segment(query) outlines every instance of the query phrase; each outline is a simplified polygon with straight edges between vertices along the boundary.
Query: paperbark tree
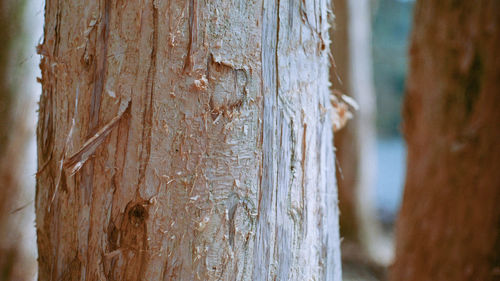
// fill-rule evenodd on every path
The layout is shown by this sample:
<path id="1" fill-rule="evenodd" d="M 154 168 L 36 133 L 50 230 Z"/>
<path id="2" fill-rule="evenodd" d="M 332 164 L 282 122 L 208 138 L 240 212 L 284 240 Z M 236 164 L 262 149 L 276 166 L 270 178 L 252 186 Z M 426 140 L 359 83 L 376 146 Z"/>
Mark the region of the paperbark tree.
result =
<path id="1" fill-rule="evenodd" d="M 500 209 L 498 205 L 500 198 L 500 177 L 498 171 L 500 160 L 500 114 L 498 108 L 500 104 L 500 57 L 497 52 L 500 48 L 500 2 L 495 0 L 469 1 L 435 1 L 421 0 L 416 3 L 415 24 L 412 36 L 410 73 L 404 107 L 404 131 L 408 146 L 408 163 L 406 184 L 402 207 L 397 226 L 396 262 L 392 270 L 392 280 L 498 280 L 500 276 Z"/>
<path id="2" fill-rule="evenodd" d="M 40 45 L 43 93 L 41 98 L 38 132 L 37 224 L 40 280 L 341 280 L 337 200 L 334 168 L 331 110 L 328 87 L 328 25 L 327 2 L 323 0 L 293 1 L 101 1 L 46 1 L 45 41 Z"/>

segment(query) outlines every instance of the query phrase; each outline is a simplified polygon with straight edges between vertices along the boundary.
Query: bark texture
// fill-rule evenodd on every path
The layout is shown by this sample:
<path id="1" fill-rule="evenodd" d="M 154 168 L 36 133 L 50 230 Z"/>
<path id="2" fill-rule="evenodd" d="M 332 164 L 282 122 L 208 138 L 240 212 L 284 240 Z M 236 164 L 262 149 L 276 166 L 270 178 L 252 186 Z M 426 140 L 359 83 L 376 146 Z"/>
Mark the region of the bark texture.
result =
<path id="1" fill-rule="evenodd" d="M 328 84 L 328 38 L 327 5 L 325 0 L 293 1 L 118 1 L 104 0 L 92 2 L 51 0 L 46 2 L 45 40 L 40 47 L 43 93 L 41 98 L 38 137 L 39 166 L 36 197 L 40 280 L 341 280 L 337 201 Z"/>
<path id="2" fill-rule="evenodd" d="M 397 226 L 397 240 L 396 261 L 392 269 L 392 280 L 500 280 L 500 209 L 498 205 L 500 198 L 500 177 L 498 171 L 500 160 L 500 112 L 497 108 L 500 104 L 500 55 L 500 2 L 494 0 L 472 1 L 434 1 L 422 0 L 417 2 L 415 14 L 415 26 L 412 36 L 410 73 L 404 108 L 404 131 L 408 146 L 408 168 L 404 198 Z"/>

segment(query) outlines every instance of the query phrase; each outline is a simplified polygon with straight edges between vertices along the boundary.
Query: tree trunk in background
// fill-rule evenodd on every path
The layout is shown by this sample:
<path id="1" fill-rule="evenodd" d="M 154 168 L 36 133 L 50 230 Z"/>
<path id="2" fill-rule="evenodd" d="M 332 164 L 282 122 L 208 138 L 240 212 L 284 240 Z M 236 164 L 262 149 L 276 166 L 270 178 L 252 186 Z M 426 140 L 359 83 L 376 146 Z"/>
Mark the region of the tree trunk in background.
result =
<path id="1" fill-rule="evenodd" d="M 500 160 L 500 93 L 500 31 L 500 2 L 494 0 L 472 1 L 437 1 L 423 0 L 417 2 L 415 13 L 415 25 L 412 37 L 410 72 L 404 110 L 404 131 L 408 144 L 408 163 L 405 193 L 397 227 L 397 240 L 396 261 L 392 270 L 392 280 L 500 280 L 500 274 L 500 178 L 498 170 Z"/>
<path id="2" fill-rule="evenodd" d="M 347 243 L 351 242 L 360 245 L 369 257 L 379 264 L 388 264 L 392 258 L 391 247 L 382 236 L 381 227 L 378 222 L 374 205 L 375 198 L 376 168 L 375 94 L 372 70 L 371 45 L 371 29 L 370 0 L 334 0 L 335 26 L 331 31 L 332 39 L 332 51 L 335 61 L 335 68 L 330 71 L 332 87 L 337 92 L 351 96 L 359 103 L 359 109 L 354 112 L 354 119 L 343 129 L 339 131 L 335 138 L 335 143 L 339 168 L 337 174 L 339 185 L 339 201 L 341 213 L 340 217 L 341 233 Z"/>
<path id="3" fill-rule="evenodd" d="M 341 280 L 337 200 L 334 167 L 328 84 L 328 30 L 326 1 L 115 1 L 46 1 L 45 42 L 40 46 L 43 93 L 41 98 L 38 137 L 39 167 L 36 198 L 40 280 Z"/>
<path id="4" fill-rule="evenodd" d="M 25 112 L 28 101 L 26 90 L 19 86 L 22 83 L 26 82 L 24 76 L 25 72 L 20 64 L 26 53 L 24 44 L 23 19 L 23 9 L 26 1 L 10 0 L 1 0 L 0 5 L 0 37 L 3 41 L 0 47 L 0 180 L 1 184 L 0 193 L 0 280 L 30 280 L 34 277 L 36 270 L 36 264 L 35 257 L 31 256 L 25 251 L 26 237 L 26 226 L 33 222 L 28 220 L 23 208 L 28 206 L 30 202 L 25 202 L 22 195 L 27 181 L 24 167 L 27 163 L 25 156 L 27 145 L 31 131 L 28 126 L 28 119 L 30 115 Z"/>

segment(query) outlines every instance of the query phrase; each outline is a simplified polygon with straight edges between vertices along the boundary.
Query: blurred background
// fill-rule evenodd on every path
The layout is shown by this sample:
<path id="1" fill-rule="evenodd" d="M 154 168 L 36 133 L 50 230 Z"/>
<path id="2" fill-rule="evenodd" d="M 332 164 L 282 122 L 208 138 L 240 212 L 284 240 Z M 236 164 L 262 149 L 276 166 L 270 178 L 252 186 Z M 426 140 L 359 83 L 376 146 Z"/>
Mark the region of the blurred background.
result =
<path id="1" fill-rule="evenodd" d="M 399 208 L 404 181 L 406 151 L 400 130 L 402 101 L 407 71 L 407 52 L 414 2 L 410 0 L 334 0 L 332 7 L 336 19 L 332 31 L 332 49 L 336 67 L 331 71 L 332 90 L 353 97 L 361 106 L 347 127 L 336 134 L 336 146 L 338 158 L 338 176 L 341 210 L 341 225 L 345 280 L 384 280 L 387 266 L 391 263 L 393 255 L 393 225 Z M 36 160 L 35 130 L 37 102 L 41 91 L 40 84 L 35 81 L 40 75 L 36 45 L 42 40 L 44 0 L 0 0 L 0 35 L 3 40 L 0 52 L 0 180 L 3 184 L 0 193 L 0 280 L 33 280 L 36 276 L 36 243 L 34 223 L 34 208 Z"/>
<path id="2" fill-rule="evenodd" d="M 336 133 L 335 142 L 338 160 L 337 177 L 339 184 L 340 212 L 340 224 L 342 237 L 343 275 L 345 280 L 386 280 L 387 268 L 394 259 L 394 225 L 400 205 L 403 191 L 406 160 L 406 147 L 400 130 L 401 118 L 401 106 L 405 89 L 408 64 L 408 43 L 410 38 L 414 1 L 410 0 L 333 0 L 334 26 L 331 31 L 332 51 L 336 66 L 331 71 L 332 88 L 334 92 L 352 97 L 359 103 L 359 109 L 355 112 L 354 117 L 345 128 Z"/>
<path id="3" fill-rule="evenodd" d="M 408 65 L 407 66 L 408 44 L 412 19 L 412 11 L 414 4 L 414 0 L 379 0 L 374 2 L 373 10 L 372 29 L 373 34 L 372 45 L 374 73 L 374 80 L 377 110 L 376 122 L 377 134 L 377 169 L 376 202 L 378 217 L 385 226 L 391 229 L 400 204 L 404 181 L 405 165 L 405 147 L 400 128 L 401 118 L 401 106 L 403 98 Z"/>
<path id="4" fill-rule="evenodd" d="M 40 76 L 38 55 L 36 53 L 36 46 L 41 39 L 43 26 L 43 15 L 44 5 L 42 0 L 0 0 L 0 37 L 2 41 L 0 48 L 0 196 L 0 280 L 33 280 L 36 276 L 36 239 L 34 221 L 34 209 L 36 157 L 35 129 L 37 114 L 37 103 L 41 90 L 40 84 L 36 82 L 36 77 Z"/>

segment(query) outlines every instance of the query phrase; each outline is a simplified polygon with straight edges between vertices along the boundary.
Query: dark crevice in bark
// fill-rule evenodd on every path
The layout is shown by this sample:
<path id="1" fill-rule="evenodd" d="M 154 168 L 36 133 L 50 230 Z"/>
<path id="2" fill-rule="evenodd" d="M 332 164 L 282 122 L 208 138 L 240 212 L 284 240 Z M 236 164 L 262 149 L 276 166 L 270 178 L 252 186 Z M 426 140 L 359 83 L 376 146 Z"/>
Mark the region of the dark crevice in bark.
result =
<path id="1" fill-rule="evenodd" d="M 276 38 L 275 47 L 274 52 L 275 50 L 275 66 L 274 64 L 275 70 L 275 83 L 276 89 L 275 88 L 276 99 L 276 106 L 278 106 L 279 100 L 280 79 L 279 78 L 279 44 L 280 24 L 280 0 L 277 0 L 276 7 L 277 11 L 276 20 Z"/>
<path id="2" fill-rule="evenodd" d="M 96 43 L 96 49 L 99 49 L 100 53 L 97 62 L 94 66 L 94 83 L 91 97 L 90 114 L 90 122 L 88 130 L 87 137 L 91 137 L 96 131 L 98 127 L 100 110 L 103 91 L 107 73 L 107 54 L 109 35 L 109 29 L 111 2 L 110 0 L 105 0 L 103 20 L 100 25 L 100 30 L 99 35 L 101 36 Z"/>
<path id="3" fill-rule="evenodd" d="M 54 29 L 55 38 L 55 42 L 53 48 L 53 57 L 56 58 L 57 58 L 59 50 L 60 38 L 61 17 L 60 0 L 57 0 L 56 13 L 56 21 Z"/>
<path id="4" fill-rule="evenodd" d="M 190 0 L 189 3 L 189 28 L 188 49 L 186 59 L 184 65 L 184 72 L 189 73 L 192 69 L 193 65 L 192 56 L 193 48 L 193 44 L 195 44 L 195 42 L 197 34 L 197 2 L 194 1 L 196 0 Z"/>
<path id="5" fill-rule="evenodd" d="M 229 209 L 229 243 L 232 248 L 234 248 L 234 238 L 236 229 L 235 228 L 235 223 L 234 218 L 236 210 L 238 206 L 238 203 L 237 203 Z"/>
<path id="6" fill-rule="evenodd" d="M 277 130 L 278 122 L 278 112 L 277 114 L 279 89 L 278 84 L 278 43 L 279 35 L 278 31 L 279 21 L 279 5 L 278 1 L 263 1 L 263 14 L 261 46 L 261 54 L 263 79 L 262 83 L 263 101 L 262 150 L 262 173 L 259 194 L 259 199 L 256 236 L 256 248 L 255 252 L 262 256 L 253 255 L 254 260 L 253 275 L 262 278 L 268 278 L 270 271 L 270 264 L 272 252 L 267 242 L 272 239 L 269 223 L 272 215 L 270 212 L 273 208 L 273 202 L 275 183 L 274 152 L 276 148 L 275 130 Z"/>
<path id="7" fill-rule="evenodd" d="M 149 217 L 148 201 L 144 200 L 133 200 L 128 203 L 124 211 L 119 217 L 117 223 L 121 224 L 118 229 L 113 221 L 108 225 L 107 234 L 108 242 L 112 251 L 107 258 L 111 260 L 107 263 L 110 267 L 103 273 L 111 280 L 143 280 L 144 277 L 145 265 L 147 263 L 148 247 L 147 221 Z M 124 263 L 128 266 L 123 267 Z"/>
<path id="8" fill-rule="evenodd" d="M 89 125 L 87 132 L 87 138 L 92 137 L 98 129 L 99 123 L 99 116 L 104 85 L 107 73 L 107 53 L 109 34 L 110 11 L 111 7 L 111 0 L 105 0 L 104 5 L 104 11 L 103 20 L 100 24 L 100 28 L 99 35 L 101 36 L 96 43 L 96 49 L 100 50 L 96 64 L 94 64 L 94 83 L 90 100 Z M 89 204 L 92 197 L 94 166 L 94 160 L 92 159 L 82 168 L 81 181 L 81 186 L 83 193 L 83 199 L 85 204 Z"/>
<path id="9" fill-rule="evenodd" d="M 473 112 L 474 106 L 479 96 L 481 89 L 481 85 L 483 74 L 483 64 L 480 55 L 476 53 L 470 69 L 468 74 L 464 82 L 464 87 L 465 91 L 464 95 L 465 103 L 465 115 L 468 116 Z"/>
<path id="10" fill-rule="evenodd" d="M 109 35 L 109 29 L 111 4 L 111 0 L 104 0 L 104 9 L 97 39 L 94 52 L 97 54 L 97 60 L 94 64 L 93 69 L 94 82 L 90 99 L 90 103 L 89 122 L 87 130 L 86 138 L 89 139 L 98 131 L 99 123 L 99 117 L 104 86 L 107 74 L 107 55 Z M 98 195 L 93 194 L 94 176 L 94 169 L 95 161 L 92 157 L 83 167 L 80 176 L 80 203 L 82 206 L 86 205 L 90 206 L 89 212 L 91 221 L 93 221 L 94 214 L 93 205 L 93 197 Z M 95 272 L 91 272 L 91 266 L 87 266 L 93 262 L 91 259 L 91 252 L 86 249 L 87 254 L 84 261 L 86 270 L 85 274 L 91 278 Z M 87 226 L 87 243 L 91 244 L 93 229 L 93 224 Z"/>
<path id="11" fill-rule="evenodd" d="M 138 186 L 140 186 L 144 183 L 145 177 L 145 171 L 149 161 L 151 146 L 151 135 L 153 123 L 153 112 L 154 114 L 153 100 L 155 88 L 156 72 L 156 66 L 158 43 L 158 9 L 155 4 L 155 1 L 152 1 L 153 21 L 153 38 L 150 60 L 150 64 L 146 81 L 147 84 L 146 89 L 147 101 L 144 106 L 145 106 L 143 117 L 143 123 L 144 127 L 142 133 L 142 147 L 140 155 Z"/>
<path id="12" fill-rule="evenodd" d="M 52 87 L 48 89 L 47 94 L 42 94 L 40 99 L 39 106 L 39 119 L 40 119 L 37 132 L 38 138 L 38 142 L 41 149 L 41 159 L 45 164 L 40 167 L 38 173 L 41 173 L 43 168 L 47 165 L 51 157 L 54 147 L 55 130 L 54 129 L 54 119 L 52 114 L 49 113 L 52 111 L 52 102 L 53 91 Z"/>

